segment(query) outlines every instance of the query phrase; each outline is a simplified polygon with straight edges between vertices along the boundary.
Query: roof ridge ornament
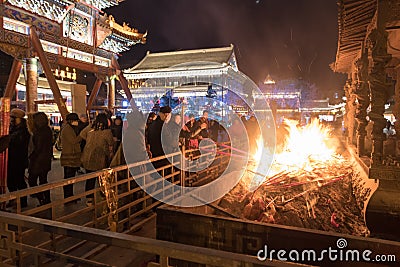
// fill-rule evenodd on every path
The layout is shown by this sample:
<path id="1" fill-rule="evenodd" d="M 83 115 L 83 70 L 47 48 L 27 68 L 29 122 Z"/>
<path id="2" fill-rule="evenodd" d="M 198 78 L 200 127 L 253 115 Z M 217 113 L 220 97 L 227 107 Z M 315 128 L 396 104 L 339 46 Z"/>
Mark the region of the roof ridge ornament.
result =
<path id="1" fill-rule="evenodd" d="M 110 26 L 111 29 L 128 36 L 134 37 L 138 39 L 143 43 L 145 43 L 147 35 L 147 31 L 143 34 L 139 33 L 137 29 L 129 27 L 129 24 L 125 22 L 123 22 L 123 25 L 116 23 L 114 17 L 111 15 L 109 15 L 107 21 L 106 19 L 106 23 Z"/>

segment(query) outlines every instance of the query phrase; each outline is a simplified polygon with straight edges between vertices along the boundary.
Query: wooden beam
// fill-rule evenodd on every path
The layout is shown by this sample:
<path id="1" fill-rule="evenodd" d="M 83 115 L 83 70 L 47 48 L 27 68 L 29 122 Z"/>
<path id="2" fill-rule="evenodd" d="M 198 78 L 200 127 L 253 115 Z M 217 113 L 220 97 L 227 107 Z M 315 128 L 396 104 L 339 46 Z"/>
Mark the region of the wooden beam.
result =
<path id="1" fill-rule="evenodd" d="M 123 75 L 121 71 L 118 76 L 118 79 L 123 89 L 125 94 L 126 94 L 128 101 L 131 101 L 132 99 L 132 94 L 128 86 L 128 82 L 124 76 Z"/>
<path id="2" fill-rule="evenodd" d="M 66 105 L 64 101 L 55 78 L 51 70 L 51 68 L 47 59 L 45 53 L 38 36 L 36 31 L 34 27 L 30 27 L 30 37 L 33 47 L 37 53 L 39 57 L 41 63 L 47 79 L 53 94 L 55 100 L 61 115 L 64 120 L 66 119 L 66 115 L 69 113 L 66 107 Z"/>
<path id="3" fill-rule="evenodd" d="M 128 86 L 128 82 L 125 77 L 124 77 L 119 64 L 116 58 L 114 57 L 112 57 L 111 62 L 112 67 L 116 70 L 116 73 L 119 81 L 125 94 L 126 94 L 128 101 L 131 101 L 132 97 L 132 95 L 130 91 Z"/>
<path id="4" fill-rule="evenodd" d="M 52 104 L 57 102 L 53 99 L 47 99 L 45 100 L 35 100 L 34 103 L 37 104 Z M 64 101 L 67 101 L 67 98 L 64 98 Z"/>
<path id="5" fill-rule="evenodd" d="M 22 63 L 21 61 L 14 58 L 11 70 L 10 75 L 7 82 L 6 89 L 4 95 L 4 97 L 8 97 L 8 98 L 12 99 L 13 95 L 15 91 L 16 84 L 20 74 L 22 67 Z"/>
<path id="6" fill-rule="evenodd" d="M 90 95 L 88 100 L 86 109 L 87 111 L 91 110 L 91 109 L 93 105 L 94 99 L 96 98 L 101 87 L 102 81 L 101 79 L 97 78 Z"/>
<path id="7" fill-rule="evenodd" d="M 53 63 L 58 64 L 64 66 L 68 66 L 69 68 L 73 68 L 93 73 L 96 73 L 109 76 L 115 75 L 115 71 L 113 68 L 109 68 L 95 65 L 94 63 L 89 63 L 80 61 L 73 59 L 67 58 L 60 55 L 56 56 L 57 60 Z M 52 55 L 51 53 L 52 57 L 54 57 L 53 53 Z"/>

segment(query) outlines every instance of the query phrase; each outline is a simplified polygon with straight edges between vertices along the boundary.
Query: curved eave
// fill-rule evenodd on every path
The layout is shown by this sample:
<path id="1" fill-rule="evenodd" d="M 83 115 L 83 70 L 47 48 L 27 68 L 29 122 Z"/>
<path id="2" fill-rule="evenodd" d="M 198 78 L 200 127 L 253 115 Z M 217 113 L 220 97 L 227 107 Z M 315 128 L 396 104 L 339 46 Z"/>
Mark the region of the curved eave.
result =
<path id="1" fill-rule="evenodd" d="M 74 2 L 78 3 L 80 2 L 84 2 L 88 5 L 93 7 L 99 10 L 101 10 L 115 6 L 124 1 L 125 0 L 93 0 L 89 1 L 81 0 L 75 0 Z"/>
<path id="2" fill-rule="evenodd" d="M 114 17 L 111 15 L 107 17 L 103 17 L 101 18 L 105 20 L 104 21 L 103 23 L 107 25 L 111 30 L 112 34 L 121 38 L 129 40 L 130 42 L 141 43 L 143 44 L 146 43 L 147 32 L 145 33 L 139 33 L 137 29 L 129 27 L 129 25 L 125 23 L 123 23 L 123 25 L 116 23 Z"/>
<path id="3" fill-rule="evenodd" d="M 122 39 L 126 39 L 127 41 L 125 42 L 133 42 L 138 43 L 145 44 L 147 40 L 147 32 L 143 34 L 142 33 L 134 32 L 128 33 L 119 31 L 113 28 L 112 30 L 112 34 Z"/>

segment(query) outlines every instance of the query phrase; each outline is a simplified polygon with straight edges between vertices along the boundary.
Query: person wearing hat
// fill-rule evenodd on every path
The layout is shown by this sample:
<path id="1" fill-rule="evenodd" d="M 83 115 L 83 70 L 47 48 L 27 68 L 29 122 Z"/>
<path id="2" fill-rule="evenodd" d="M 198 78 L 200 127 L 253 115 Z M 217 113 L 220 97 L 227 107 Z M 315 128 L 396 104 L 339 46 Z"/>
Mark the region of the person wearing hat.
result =
<path id="1" fill-rule="evenodd" d="M 64 180 L 75 176 L 81 165 L 81 150 L 80 143 L 82 139 L 79 133 L 79 126 L 78 128 L 79 120 L 79 116 L 75 113 L 69 113 L 66 117 L 66 123 L 61 131 L 61 141 L 63 148 L 60 159 L 61 165 L 64 169 Z M 64 198 L 67 198 L 73 196 L 73 184 L 68 184 L 70 185 L 65 185 L 63 189 L 64 193 Z M 67 204 L 74 202 L 77 202 L 77 200 L 73 200 L 66 203 Z"/>
<path id="2" fill-rule="evenodd" d="M 28 166 L 28 148 L 30 137 L 28 130 L 27 125 L 25 118 L 25 113 L 22 109 L 15 108 L 10 111 L 10 123 L 9 136 L 10 138 L 8 148 L 8 164 L 7 181 L 7 185 L 9 192 L 13 192 L 19 190 L 28 188 L 25 180 L 25 170 Z M 21 208 L 27 207 L 27 197 L 21 197 Z M 15 203 L 9 203 L 9 205 L 13 205 Z"/>

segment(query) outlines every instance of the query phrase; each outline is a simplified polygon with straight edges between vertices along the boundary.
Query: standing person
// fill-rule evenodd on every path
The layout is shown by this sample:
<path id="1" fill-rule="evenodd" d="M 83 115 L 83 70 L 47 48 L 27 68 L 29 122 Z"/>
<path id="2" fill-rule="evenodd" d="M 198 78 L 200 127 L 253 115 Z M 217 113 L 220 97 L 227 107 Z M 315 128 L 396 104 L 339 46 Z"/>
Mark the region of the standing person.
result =
<path id="1" fill-rule="evenodd" d="M 210 125 L 208 117 L 209 114 L 207 110 L 204 110 L 203 112 L 203 116 L 198 120 L 199 125 L 206 125 L 206 127 L 201 130 L 199 134 L 199 138 L 200 140 L 203 139 L 208 138 L 210 137 L 209 128 L 210 130 Z"/>
<path id="2" fill-rule="evenodd" d="M 81 160 L 82 164 L 86 171 L 88 173 L 100 170 L 108 167 L 111 160 L 113 156 L 113 148 L 114 142 L 113 138 L 112 133 L 109 126 L 109 121 L 107 115 L 103 113 L 99 113 L 91 127 L 85 128 L 79 135 L 85 140 L 86 140 L 86 144 L 82 154 Z M 95 188 L 96 178 L 92 178 L 87 180 L 86 179 L 85 191 L 89 191 Z M 88 206 L 92 205 L 94 196 L 92 193 L 87 196 L 87 204 Z"/>
<path id="3" fill-rule="evenodd" d="M 83 113 L 79 115 L 78 130 L 78 134 L 80 134 L 80 132 L 88 126 L 89 126 L 89 123 L 87 114 Z M 81 151 L 82 153 L 86 144 L 86 140 L 82 139 L 81 138 L 80 145 Z M 77 172 L 80 174 L 82 174 L 85 172 L 79 168 Z"/>
<path id="4" fill-rule="evenodd" d="M 25 113 L 22 109 L 15 108 L 10 111 L 10 129 L 9 133 L 10 139 L 8 147 L 8 161 L 7 184 L 9 192 L 11 192 L 27 188 L 27 185 L 25 181 L 25 170 L 28 166 L 28 148 L 30 137 L 27 126 L 26 120 L 24 119 Z M 27 207 L 27 196 L 21 198 L 21 208 Z"/>
<path id="5" fill-rule="evenodd" d="M 182 141 L 183 133 L 181 133 L 181 131 L 182 127 L 181 122 L 181 115 L 179 114 L 174 114 L 173 119 L 172 119 L 166 124 L 167 130 L 170 133 L 165 137 L 168 138 L 165 143 L 168 145 L 165 147 L 167 151 L 165 151 L 167 155 L 168 154 L 173 153 L 179 151 L 180 148 L 182 144 L 181 139 Z"/>
<path id="6" fill-rule="evenodd" d="M 83 113 L 79 115 L 78 128 L 78 133 L 79 133 L 89 125 L 88 118 L 86 114 Z M 82 152 L 86 143 L 86 141 L 85 140 L 81 140 L 80 147 Z"/>
<path id="7" fill-rule="evenodd" d="M 79 122 L 79 116 L 75 113 L 71 113 L 66 116 L 66 123 L 63 128 L 61 132 L 61 141 L 63 148 L 60 159 L 61 165 L 64 169 L 64 180 L 75 176 L 81 165 L 81 151 L 80 142 L 82 139 L 79 135 L 79 130 L 78 126 Z M 73 184 L 63 186 L 64 198 L 67 198 L 73 196 Z M 73 203 L 77 203 L 77 199 L 72 201 L 65 204 Z"/>
<path id="8" fill-rule="evenodd" d="M 149 125 L 148 132 L 148 143 L 150 147 L 150 151 L 153 158 L 159 157 L 165 155 L 165 153 L 162 147 L 162 128 L 164 123 L 168 123 L 171 117 L 171 109 L 168 105 L 160 108 L 160 112 L 156 119 Z M 167 159 L 163 159 L 155 162 L 152 162 L 154 167 L 157 169 L 169 164 Z M 164 171 L 160 170 L 159 172 L 160 174 Z"/>
<path id="9" fill-rule="evenodd" d="M 120 116 L 116 116 L 116 119 L 115 117 L 112 127 L 111 125 L 111 129 L 114 139 L 115 143 L 114 148 L 114 152 L 116 152 L 118 148 L 121 143 L 122 139 L 122 130 L 123 124 L 122 117 Z"/>
<path id="10" fill-rule="evenodd" d="M 198 125 L 193 114 L 189 114 L 189 120 L 185 125 L 184 129 L 182 130 L 186 131 L 186 138 L 185 147 L 188 149 L 197 149 L 198 147 L 198 137 L 197 135 L 199 131 L 198 130 Z"/>
<path id="11" fill-rule="evenodd" d="M 47 177 L 48 173 L 51 169 L 51 161 L 53 156 L 52 137 L 52 133 L 47 115 L 43 112 L 37 112 L 28 116 L 28 128 L 32 136 L 31 137 L 29 147 L 29 161 L 28 170 L 29 174 L 28 181 L 30 187 L 37 186 L 37 181 L 39 178 L 39 184 L 42 185 L 47 183 Z M 38 198 L 40 205 L 51 203 L 50 190 L 46 190 L 46 191 L 39 193 L 34 196 Z"/>
<path id="12" fill-rule="evenodd" d="M 154 122 L 157 118 L 157 116 L 154 112 L 150 112 L 147 119 L 145 127 L 145 138 L 146 150 L 148 154 L 149 158 L 153 158 L 152 157 L 150 150 L 150 146 L 148 142 L 148 130 L 150 126 L 150 124 Z"/>

